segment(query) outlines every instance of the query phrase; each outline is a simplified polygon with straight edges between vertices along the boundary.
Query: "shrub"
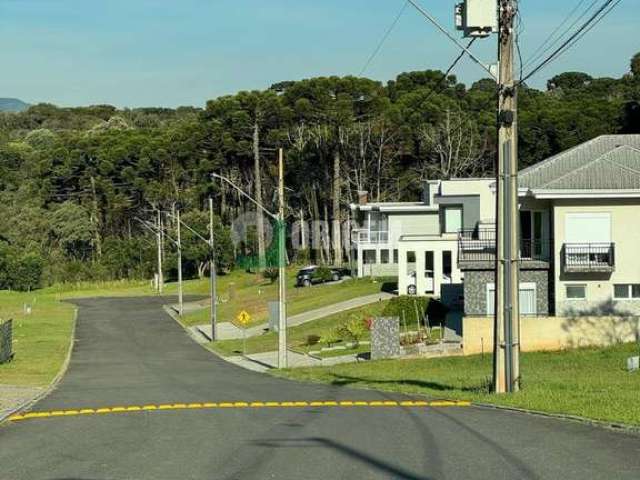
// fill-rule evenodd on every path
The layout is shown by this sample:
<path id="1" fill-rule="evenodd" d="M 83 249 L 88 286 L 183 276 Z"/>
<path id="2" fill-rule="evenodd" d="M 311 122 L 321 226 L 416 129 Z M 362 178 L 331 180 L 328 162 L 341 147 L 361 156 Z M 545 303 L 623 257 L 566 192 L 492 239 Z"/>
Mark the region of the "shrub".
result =
<path id="1" fill-rule="evenodd" d="M 322 342 L 326 343 L 328 347 L 331 347 L 342 340 L 342 333 L 340 327 L 334 327 L 323 334 L 321 338 Z"/>
<path id="2" fill-rule="evenodd" d="M 306 345 L 308 346 L 312 346 L 317 344 L 320 342 L 321 338 L 319 335 L 315 334 L 311 334 L 307 336 L 306 341 Z"/>
<path id="3" fill-rule="evenodd" d="M 367 330 L 366 322 L 363 320 L 354 315 L 353 314 L 347 322 L 343 323 L 340 327 L 341 332 L 343 336 L 352 340 L 356 347 L 359 345 L 359 342 L 364 335 Z"/>
<path id="4" fill-rule="evenodd" d="M 263 278 L 267 279 L 271 282 L 269 283 L 274 283 L 276 279 L 277 279 L 279 275 L 279 271 L 278 268 L 272 267 L 267 267 L 262 273 Z"/>
<path id="5" fill-rule="evenodd" d="M 318 280 L 323 281 L 323 282 L 330 281 L 332 277 L 332 273 L 330 269 L 325 266 L 321 266 L 316 269 L 315 276 Z"/>
<path id="6" fill-rule="evenodd" d="M 425 316 L 427 310 L 427 306 L 430 301 L 429 297 L 398 296 L 391 299 L 386 305 L 382 312 L 382 316 L 389 317 L 399 317 L 401 321 L 405 321 L 407 326 L 411 327 L 418 324 L 423 325 Z"/>
<path id="7" fill-rule="evenodd" d="M 440 301 L 433 299 L 432 298 L 428 305 L 426 312 L 430 324 L 432 325 L 435 323 L 443 324 L 445 322 L 446 316 L 450 309 Z"/>

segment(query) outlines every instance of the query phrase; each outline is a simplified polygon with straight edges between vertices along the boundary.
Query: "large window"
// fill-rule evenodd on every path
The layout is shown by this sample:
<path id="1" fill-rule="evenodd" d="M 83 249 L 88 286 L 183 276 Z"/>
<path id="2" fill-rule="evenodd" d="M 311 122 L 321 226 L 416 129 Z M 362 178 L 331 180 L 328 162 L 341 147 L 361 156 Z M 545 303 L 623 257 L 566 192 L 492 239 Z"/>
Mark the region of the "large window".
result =
<path id="1" fill-rule="evenodd" d="M 389 250 L 385 249 L 381 250 L 380 251 L 380 263 L 383 264 L 388 264 L 389 262 Z"/>
<path id="2" fill-rule="evenodd" d="M 537 298 L 536 283 L 520 283 L 519 292 L 519 298 L 520 314 L 532 316 L 537 315 Z M 487 315 L 490 316 L 494 315 L 495 309 L 495 284 L 487 284 L 487 293 L 486 298 L 487 302 L 486 307 Z"/>
<path id="3" fill-rule="evenodd" d="M 445 207 L 443 217 L 443 233 L 456 233 L 462 229 L 463 219 L 463 212 L 461 206 L 452 206 L 450 207 Z"/>
<path id="4" fill-rule="evenodd" d="M 640 299 L 640 284 L 614 284 L 614 299 Z"/>
<path id="5" fill-rule="evenodd" d="M 583 284 L 579 285 L 574 284 L 572 285 L 566 285 L 566 298 L 570 300 L 581 300 L 586 298 L 586 285 Z"/>
<path id="6" fill-rule="evenodd" d="M 399 262 L 399 254 L 398 249 L 394 249 L 393 252 L 393 264 L 398 264 Z"/>

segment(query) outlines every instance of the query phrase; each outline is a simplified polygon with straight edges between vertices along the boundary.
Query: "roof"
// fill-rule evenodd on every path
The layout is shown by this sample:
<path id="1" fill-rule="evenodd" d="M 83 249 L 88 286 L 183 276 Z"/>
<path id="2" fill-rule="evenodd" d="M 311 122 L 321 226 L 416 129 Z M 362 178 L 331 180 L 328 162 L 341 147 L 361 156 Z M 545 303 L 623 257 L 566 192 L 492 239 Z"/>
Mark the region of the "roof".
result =
<path id="1" fill-rule="evenodd" d="M 539 191 L 587 191 L 640 190 L 640 135 L 604 135 L 577 146 L 521 171 L 519 176 L 521 188 Z"/>

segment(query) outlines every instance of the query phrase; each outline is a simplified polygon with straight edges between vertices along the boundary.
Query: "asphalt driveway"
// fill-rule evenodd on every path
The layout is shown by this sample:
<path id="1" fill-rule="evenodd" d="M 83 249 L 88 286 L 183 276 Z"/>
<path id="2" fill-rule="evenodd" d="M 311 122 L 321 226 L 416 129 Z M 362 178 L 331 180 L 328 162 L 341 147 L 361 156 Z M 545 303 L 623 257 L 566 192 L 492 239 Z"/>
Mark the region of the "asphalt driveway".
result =
<path id="1" fill-rule="evenodd" d="M 27 479 L 108 480 L 121 479 L 482 479 L 491 478 L 640 479 L 640 437 L 571 422 L 476 407 L 426 408 L 404 407 L 366 408 L 309 406 L 292 408 L 267 408 L 189 409 L 46 418 L 5 423 L 0 429 L 0 480 Z M 378 401 L 398 398 L 388 394 L 330 386 L 300 384 L 241 369 L 217 358 L 194 343 L 160 307 L 168 298 L 121 299 L 80 300 L 76 341 L 69 370 L 56 390 L 32 409 L 42 411 L 139 405 L 213 402 Z"/>

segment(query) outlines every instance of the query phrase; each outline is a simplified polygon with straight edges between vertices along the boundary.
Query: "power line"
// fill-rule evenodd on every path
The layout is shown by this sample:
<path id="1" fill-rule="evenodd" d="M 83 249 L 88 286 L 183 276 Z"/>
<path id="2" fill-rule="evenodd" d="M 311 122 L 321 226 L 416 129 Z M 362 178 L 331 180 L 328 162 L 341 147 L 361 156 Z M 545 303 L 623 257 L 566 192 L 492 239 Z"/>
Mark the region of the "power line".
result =
<path id="1" fill-rule="evenodd" d="M 409 4 L 408 0 L 404 2 L 402 7 L 396 16 L 394 20 L 385 33 L 370 56 L 369 57 L 360 71 L 358 76 L 361 77 L 368 68 L 380 51 L 390 35 L 392 33 Z"/>
<path id="2" fill-rule="evenodd" d="M 530 71 L 525 77 L 521 79 L 520 83 L 524 82 L 572 47 L 587 33 L 594 27 L 618 5 L 623 0 L 606 0 L 602 6 L 576 31 L 559 47 L 550 55 L 537 66 Z"/>
<path id="3" fill-rule="evenodd" d="M 531 55 L 526 61 L 523 68 L 540 58 L 555 45 L 591 10 L 598 0 L 593 0 L 587 9 L 559 36 L 553 40 L 556 34 L 562 29 L 578 10 L 587 0 L 580 0 L 578 3 L 563 20 L 552 32 L 545 40 Z"/>
<path id="4" fill-rule="evenodd" d="M 456 58 L 450 66 L 445 72 L 439 80 L 434 87 L 423 101 L 424 103 L 429 99 L 436 93 L 441 93 L 442 89 L 442 86 L 452 71 L 462 58 L 464 57 L 465 53 L 463 50 Z M 471 47 L 477 38 L 478 37 L 473 37 L 466 47 L 467 49 Z"/>
<path id="5" fill-rule="evenodd" d="M 482 68 L 493 78 L 497 80 L 496 76 L 486 64 L 485 64 L 475 55 L 442 26 L 429 12 L 422 7 L 414 0 L 407 0 L 410 4 L 452 42 Z"/>

